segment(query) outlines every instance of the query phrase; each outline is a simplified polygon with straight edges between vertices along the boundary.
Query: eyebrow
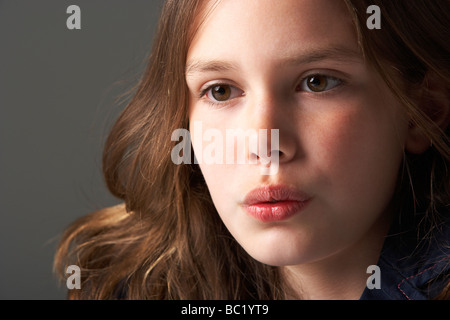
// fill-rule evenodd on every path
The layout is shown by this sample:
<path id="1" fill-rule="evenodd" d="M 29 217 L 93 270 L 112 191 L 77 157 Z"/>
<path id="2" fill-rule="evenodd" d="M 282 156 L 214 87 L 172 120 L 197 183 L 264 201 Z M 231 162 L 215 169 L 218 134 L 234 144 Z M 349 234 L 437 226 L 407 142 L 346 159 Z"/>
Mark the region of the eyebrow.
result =
<path id="1" fill-rule="evenodd" d="M 361 53 L 352 49 L 343 47 L 333 47 L 317 50 L 312 50 L 306 53 L 295 56 L 289 56 L 280 58 L 281 64 L 290 66 L 308 64 L 324 60 L 331 60 L 343 62 L 360 62 L 364 59 Z M 238 66 L 232 62 L 215 60 L 208 61 L 204 60 L 189 60 L 186 66 L 186 76 L 189 77 L 196 73 L 217 72 L 235 71 L 238 70 Z"/>
<path id="2" fill-rule="evenodd" d="M 186 75 L 188 76 L 192 75 L 196 73 L 217 72 L 235 71 L 238 69 L 236 65 L 230 62 L 224 61 L 213 60 L 211 61 L 198 60 L 192 61 L 187 63 L 186 70 Z"/>

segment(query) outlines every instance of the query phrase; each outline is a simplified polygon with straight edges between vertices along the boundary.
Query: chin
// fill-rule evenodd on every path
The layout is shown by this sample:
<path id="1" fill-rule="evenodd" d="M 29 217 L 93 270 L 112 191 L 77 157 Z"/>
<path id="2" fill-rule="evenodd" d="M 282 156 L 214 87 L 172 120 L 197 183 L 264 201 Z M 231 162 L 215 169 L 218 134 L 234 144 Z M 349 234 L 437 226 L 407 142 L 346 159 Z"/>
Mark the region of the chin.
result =
<path id="1" fill-rule="evenodd" d="M 304 264 L 310 262 L 316 258 L 317 251 L 311 246 L 307 245 L 308 241 L 299 239 L 295 237 L 282 236 L 278 235 L 277 237 L 266 237 L 261 241 L 255 241 L 247 246 L 243 246 L 247 253 L 256 260 L 264 264 L 272 266 L 284 266 Z"/>
<path id="2" fill-rule="evenodd" d="M 270 252 L 266 252 L 261 254 L 256 253 L 255 255 L 250 254 L 254 259 L 264 264 L 271 266 L 281 267 L 286 266 L 297 265 L 304 264 L 310 261 L 307 257 L 303 256 L 299 256 L 298 253 L 295 255 L 280 255 L 276 253 L 269 256 Z"/>

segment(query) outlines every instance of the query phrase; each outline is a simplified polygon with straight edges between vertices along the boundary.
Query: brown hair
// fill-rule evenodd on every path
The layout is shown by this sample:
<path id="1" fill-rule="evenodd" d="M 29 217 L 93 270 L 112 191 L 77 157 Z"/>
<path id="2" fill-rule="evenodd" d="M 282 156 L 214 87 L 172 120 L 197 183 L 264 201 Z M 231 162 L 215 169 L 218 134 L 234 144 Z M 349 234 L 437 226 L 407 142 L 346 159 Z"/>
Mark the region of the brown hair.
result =
<path id="1" fill-rule="evenodd" d="M 367 61 L 374 66 L 396 97 L 400 100 L 410 118 L 410 126 L 417 126 L 430 142 L 430 148 L 421 154 L 413 154 L 405 151 L 402 170 L 399 174 L 399 178 L 396 197 L 398 197 L 396 219 L 401 228 L 395 231 L 400 232 L 413 228 L 417 230 L 418 246 L 426 246 L 432 243 L 433 236 L 441 231 L 442 226 L 448 227 L 450 199 L 450 174 L 448 165 L 450 160 L 450 41 L 450 22 L 449 17 L 450 1 L 446 0 L 423 1 L 419 0 L 406 1 L 368 0 L 344 0 L 355 22 L 360 46 Z M 373 30 L 366 27 L 367 8 L 372 5 L 378 5 L 382 14 L 382 26 L 380 30 Z M 436 299 L 450 299 L 450 275 L 441 275 L 448 283 Z M 429 79 L 434 77 L 433 84 L 439 83 L 441 94 L 437 95 Z M 448 243 L 440 245 L 448 247 Z M 450 257 L 446 257 L 449 264 Z"/>
<path id="2" fill-rule="evenodd" d="M 82 290 L 69 290 L 69 297 L 75 299 L 114 299 L 119 297 L 129 299 L 283 299 L 290 289 L 277 268 L 264 265 L 251 258 L 231 236 L 217 214 L 198 166 L 188 164 L 176 165 L 171 162 L 171 151 L 175 144 L 170 138 L 175 129 L 188 127 L 188 91 L 185 81 L 185 67 L 188 48 L 197 29 L 208 13 L 202 0 L 167 0 L 164 5 L 146 71 L 133 97 L 112 128 L 104 148 L 103 169 L 107 185 L 113 195 L 123 200 L 124 204 L 92 213 L 75 221 L 64 233 L 55 258 L 55 270 L 65 279 L 65 267 L 72 264 L 81 266 Z M 435 72 L 450 89 L 450 84 L 449 1 L 370 1 L 344 0 L 353 16 L 361 47 L 369 63 L 373 64 L 389 86 L 406 107 L 413 123 L 423 129 L 424 134 L 433 141 L 433 147 L 420 156 L 405 155 L 405 166 L 409 173 L 407 183 L 399 183 L 402 196 L 411 199 L 404 212 L 414 208 L 427 211 L 428 220 L 434 221 L 449 202 L 450 191 L 448 165 L 450 158 L 449 132 L 438 126 L 429 115 L 418 107 L 418 102 L 394 81 L 399 74 L 408 88 L 424 87 L 423 82 L 428 72 Z M 382 29 L 368 31 L 365 25 L 367 17 L 365 10 L 371 4 L 379 5 L 382 12 Z"/>

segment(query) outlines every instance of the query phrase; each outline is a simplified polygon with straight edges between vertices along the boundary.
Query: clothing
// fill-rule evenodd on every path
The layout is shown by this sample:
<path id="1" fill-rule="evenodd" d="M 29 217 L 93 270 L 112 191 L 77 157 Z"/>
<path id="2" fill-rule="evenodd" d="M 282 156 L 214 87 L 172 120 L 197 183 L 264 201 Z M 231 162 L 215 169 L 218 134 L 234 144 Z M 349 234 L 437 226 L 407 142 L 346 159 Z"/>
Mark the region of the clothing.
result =
<path id="1" fill-rule="evenodd" d="M 431 299 L 438 295 L 450 281 L 450 226 L 449 219 L 447 219 L 439 224 L 431 238 L 417 242 L 417 228 L 412 228 L 406 232 L 399 232 L 397 226 L 393 226 L 387 236 L 377 265 L 380 269 L 381 279 L 380 289 L 370 289 L 366 287 L 359 300 L 426 300 Z"/>

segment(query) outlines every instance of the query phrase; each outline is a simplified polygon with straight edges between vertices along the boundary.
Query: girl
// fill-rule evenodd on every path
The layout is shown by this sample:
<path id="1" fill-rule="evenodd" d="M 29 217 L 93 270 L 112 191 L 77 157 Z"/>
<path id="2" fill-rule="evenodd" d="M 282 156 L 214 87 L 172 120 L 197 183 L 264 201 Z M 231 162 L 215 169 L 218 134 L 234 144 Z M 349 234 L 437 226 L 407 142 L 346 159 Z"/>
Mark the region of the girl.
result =
<path id="1" fill-rule="evenodd" d="M 105 178 L 110 191 L 125 203 L 84 216 L 66 230 L 56 255 L 55 267 L 63 276 L 66 265 L 80 265 L 82 278 L 81 290 L 71 290 L 68 297 L 78 299 L 449 299 L 449 160 L 450 82 L 449 1 L 275 0 L 167 0 L 163 9 L 147 70 L 132 100 L 114 125 L 105 146 L 103 161 Z M 245 156 L 251 163 L 173 162 L 171 155 L 178 142 L 171 139 L 173 132 L 181 128 L 191 132 L 193 154 L 200 160 L 206 137 L 193 126 L 199 122 L 203 130 L 226 136 L 227 130 L 266 129 L 278 133 L 266 142 L 268 153 L 246 146 Z M 367 9 L 371 4 L 380 7 L 381 29 L 369 29 Z M 278 169 L 262 175 L 261 167 L 272 168 Z M 263 161 L 268 155 L 276 155 L 277 161 Z M 223 155 L 236 150 L 227 148 Z"/>

